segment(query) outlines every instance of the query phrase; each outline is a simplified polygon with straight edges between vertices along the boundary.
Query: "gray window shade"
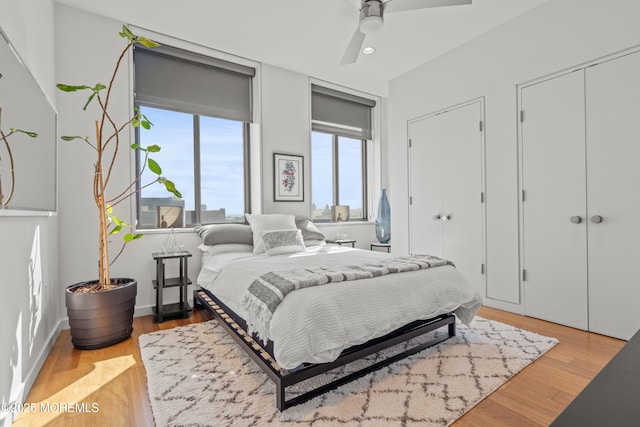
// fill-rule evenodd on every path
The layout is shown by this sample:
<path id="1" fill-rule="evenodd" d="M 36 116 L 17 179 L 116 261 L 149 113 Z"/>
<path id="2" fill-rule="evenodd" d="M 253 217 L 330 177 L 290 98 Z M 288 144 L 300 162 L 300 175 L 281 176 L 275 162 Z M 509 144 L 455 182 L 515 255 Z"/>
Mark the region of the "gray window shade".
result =
<path id="1" fill-rule="evenodd" d="M 164 108 L 193 114 L 210 116 L 252 123 L 252 77 L 256 74 L 253 68 L 165 46 L 153 49 L 137 48 L 134 51 L 135 81 L 135 102 L 153 107 Z"/>
<path id="2" fill-rule="evenodd" d="M 335 134 L 347 137 L 372 140 L 372 108 L 376 105 L 375 101 L 342 92 L 316 85 L 312 85 L 312 129 L 316 131 Z"/>

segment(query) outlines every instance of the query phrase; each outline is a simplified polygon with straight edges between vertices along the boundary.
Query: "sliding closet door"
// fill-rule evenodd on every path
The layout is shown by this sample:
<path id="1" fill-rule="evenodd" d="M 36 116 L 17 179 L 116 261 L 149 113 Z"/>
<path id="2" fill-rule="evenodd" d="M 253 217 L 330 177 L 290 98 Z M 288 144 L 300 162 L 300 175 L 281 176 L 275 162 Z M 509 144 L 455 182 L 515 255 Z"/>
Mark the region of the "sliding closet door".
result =
<path id="1" fill-rule="evenodd" d="M 430 253 L 453 261 L 458 269 L 469 280 L 484 294 L 485 287 L 482 267 L 484 256 L 484 230 L 483 205 L 481 200 L 482 184 L 482 152 L 483 141 L 480 123 L 482 116 L 482 103 L 478 101 L 453 108 L 447 111 L 410 122 L 409 133 L 411 142 L 410 155 L 410 249 L 412 253 Z"/>
<path id="2" fill-rule="evenodd" d="M 587 106 L 587 152 L 589 236 L 589 330 L 628 340 L 640 327 L 640 277 L 638 265 L 640 257 L 640 164 L 640 52 L 591 67 L 586 70 Z M 591 222 L 597 216 L 601 216 L 601 222 Z"/>
<path id="3" fill-rule="evenodd" d="M 525 296 L 525 314 L 582 329 L 587 329 L 587 261 L 585 147 L 584 75 L 581 70 L 523 88 L 521 94 L 521 103 L 523 112 L 522 135 L 522 187 L 524 191 L 522 207 L 524 288 Z"/>

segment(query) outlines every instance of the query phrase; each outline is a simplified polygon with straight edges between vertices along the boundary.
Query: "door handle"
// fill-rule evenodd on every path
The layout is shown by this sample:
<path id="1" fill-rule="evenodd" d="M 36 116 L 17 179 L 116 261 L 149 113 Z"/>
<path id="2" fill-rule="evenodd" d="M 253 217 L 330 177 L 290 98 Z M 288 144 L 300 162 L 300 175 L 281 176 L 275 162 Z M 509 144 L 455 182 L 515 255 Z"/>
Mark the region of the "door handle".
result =
<path id="1" fill-rule="evenodd" d="M 594 223 L 599 223 L 603 222 L 603 217 L 599 215 L 595 215 L 591 217 L 591 221 Z"/>
<path id="2" fill-rule="evenodd" d="M 578 224 L 582 222 L 582 220 L 581 216 L 573 216 L 570 218 L 570 222 L 576 224 Z"/>
<path id="3" fill-rule="evenodd" d="M 434 221 L 438 221 L 441 220 L 441 215 L 439 214 L 437 214 L 432 217 L 432 218 Z"/>

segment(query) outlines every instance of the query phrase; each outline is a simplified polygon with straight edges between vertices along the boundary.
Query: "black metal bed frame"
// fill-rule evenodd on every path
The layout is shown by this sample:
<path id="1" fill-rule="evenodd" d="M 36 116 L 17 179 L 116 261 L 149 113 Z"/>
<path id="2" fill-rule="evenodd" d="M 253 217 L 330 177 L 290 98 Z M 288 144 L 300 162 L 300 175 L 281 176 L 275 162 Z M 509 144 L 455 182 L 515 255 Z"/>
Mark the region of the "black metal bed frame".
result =
<path id="1" fill-rule="evenodd" d="M 260 368 L 276 384 L 276 404 L 278 409 L 282 411 L 289 407 L 300 404 L 358 378 L 455 336 L 456 332 L 455 316 L 452 312 L 431 319 L 415 321 L 386 335 L 344 350 L 334 362 L 315 364 L 305 364 L 293 370 L 285 370 L 280 367 L 270 353 L 233 318 L 237 316 L 206 289 L 194 290 L 194 307 L 202 306 L 211 312 L 221 325 Z M 288 400 L 286 400 L 285 393 L 286 388 L 308 379 L 408 340 L 440 328 L 448 326 L 448 334 L 417 345 L 385 359 Z"/>

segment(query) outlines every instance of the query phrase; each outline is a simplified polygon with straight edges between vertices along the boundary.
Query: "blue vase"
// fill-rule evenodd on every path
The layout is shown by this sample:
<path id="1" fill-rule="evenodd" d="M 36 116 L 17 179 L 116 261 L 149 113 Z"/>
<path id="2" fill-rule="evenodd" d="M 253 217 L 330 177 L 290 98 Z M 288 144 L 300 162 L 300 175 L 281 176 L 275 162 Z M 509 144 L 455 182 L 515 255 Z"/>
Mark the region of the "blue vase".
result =
<path id="1" fill-rule="evenodd" d="M 386 189 L 382 189 L 381 194 L 378 205 L 377 214 L 375 220 L 375 227 L 376 237 L 380 243 L 388 243 L 391 237 L 390 230 L 390 207 L 388 199 L 386 193 Z"/>

